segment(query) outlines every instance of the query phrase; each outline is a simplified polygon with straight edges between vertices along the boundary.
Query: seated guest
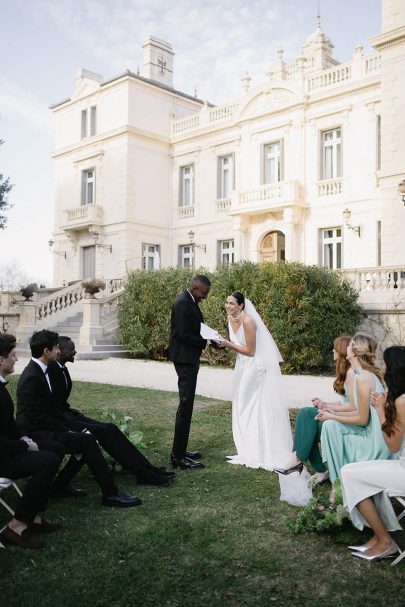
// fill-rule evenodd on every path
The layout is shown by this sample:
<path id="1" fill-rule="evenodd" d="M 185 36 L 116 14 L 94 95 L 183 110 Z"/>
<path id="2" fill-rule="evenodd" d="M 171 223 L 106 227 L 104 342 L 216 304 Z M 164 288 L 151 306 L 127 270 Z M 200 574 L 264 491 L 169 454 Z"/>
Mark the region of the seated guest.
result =
<path id="1" fill-rule="evenodd" d="M 353 394 L 355 410 L 343 413 L 320 410 L 316 419 L 324 422 L 321 435 L 321 448 L 323 459 L 327 464 L 331 482 L 338 478 L 343 465 L 354 462 L 390 458 L 390 452 L 384 440 L 376 411 L 371 405 L 371 392 L 384 392 L 381 372 L 375 365 L 377 343 L 373 337 L 356 333 L 347 347 L 347 357 L 355 373 Z"/>
<path id="2" fill-rule="evenodd" d="M 56 440 L 64 444 L 66 453 L 81 454 L 85 462 L 92 472 L 102 492 L 102 503 L 107 506 L 126 507 L 138 506 L 142 501 L 136 496 L 130 496 L 119 490 L 114 481 L 112 472 L 103 457 L 96 440 L 93 435 L 87 433 L 73 432 L 58 419 L 57 404 L 53 396 L 47 370 L 48 364 L 55 360 L 59 351 L 58 342 L 58 334 L 48 330 L 42 330 L 33 334 L 30 341 L 32 358 L 21 374 L 17 387 L 17 422 L 23 431 L 29 434 L 34 440 L 47 439 Z M 64 487 L 70 479 L 66 467 L 58 476 L 55 482 L 56 487 Z"/>
<path id="3" fill-rule="evenodd" d="M 349 546 L 354 556 L 368 560 L 372 560 L 392 557 L 398 553 L 398 547 L 388 531 L 402 530 L 390 500 L 390 496 L 403 496 L 405 492 L 405 346 L 395 346 L 386 349 L 384 353 L 385 372 L 384 377 L 388 389 L 387 393 L 373 393 L 371 399 L 380 423 L 384 440 L 391 453 L 398 453 L 399 460 L 363 461 L 346 465 L 341 469 L 341 476 L 345 506 L 354 525 L 361 531 L 366 524 L 373 530 L 373 537 L 362 546 Z"/>
<path id="4" fill-rule="evenodd" d="M 13 402 L 6 388 L 6 376 L 14 372 L 14 365 L 17 360 L 16 349 L 16 341 L 14 336 L 3 334 L 0 338 L 0 476 L 12 479 L 16 479 L 29 477 L 22 496 L 16 507 L 14 516 L 0 535 L 1 541 L 10 544 L 33 549 L 43 548 L 45 544 L 37 537 L 36 533 L 51 533 L 61 529 L 62 525 L 48 522 L 38 514 L 46 509 L 49 494 L 53 479 L 58 470 L 64 454 L 64 448 L 61 443 L 46 441 L 33 442 L 28 436 L 23 436 L 16 424 L 13 414 L 14 410 Z"/>
<path id="5" fill-rule="evenodd" d="M 318 484 L 323 482 L 329 478 L 329 474 L 322 460 L 319 445 L 323 422 L 317 419 L 318 410 L 326 410 L 332 412 L 346 412 L 354 410 L 353 399 L 348 396 L 353 394 L 354 373 L 347 358 L 347 348 L 352 338 L 347 336 L 340 336 L 334 340 L 333 349 L 333 356 L 336 374 L 333 387 L 341 400 L 336 402 L 326 403 L 317 398 L 311 399 L 314 406 L 300 408 L 295 422 L 293 453 L 292 458 L 288 467 L 284 469 L 275 469 L 276 473 L 287 475 L 303 469 L 303 462 L 309 461 L 316 472 L 315 480 Z"/>
<path id="6" fill-rule="evenodd" d="M 105 451 L 111 455 L 121 466 L 136 476 L 140 484 L 167 486 L 174 479 L 174 473 L 154 467 L 148 460 L 128 439 L 115 424 L 102 422 L 86 416 L 79 411 L 70 407 L 68 400 L 72 389 L 72 382 L 69 371 L 65 364 L 69 362 L 73 364 L 76 352 L 74 343 L 68 336 L 59 336 L 59 351 L 55 360 L 48 364 L 48 374 L 51 384 L 53 396 L 57 403 L 59 418 L 64 425 L 70 430 L 82 432 L 86 429 L 91 432 Z M 69 463 L 68 467 L 75 467 Z"/>

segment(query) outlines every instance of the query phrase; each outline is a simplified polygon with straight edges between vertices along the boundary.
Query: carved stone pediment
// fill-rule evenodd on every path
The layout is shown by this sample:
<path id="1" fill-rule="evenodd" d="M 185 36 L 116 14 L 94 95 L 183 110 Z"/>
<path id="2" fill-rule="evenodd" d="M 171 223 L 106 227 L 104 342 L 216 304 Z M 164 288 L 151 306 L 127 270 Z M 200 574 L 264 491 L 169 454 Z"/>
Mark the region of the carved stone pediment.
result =
<path id="1" fill-rule="evenodd" d="M 253 97 L 249 100 L 241 112 L 241 116 L 244 118 L 252 117 L 288 107 L 298 102 L 297 94 L 287 89 L 266 86 Z"/>

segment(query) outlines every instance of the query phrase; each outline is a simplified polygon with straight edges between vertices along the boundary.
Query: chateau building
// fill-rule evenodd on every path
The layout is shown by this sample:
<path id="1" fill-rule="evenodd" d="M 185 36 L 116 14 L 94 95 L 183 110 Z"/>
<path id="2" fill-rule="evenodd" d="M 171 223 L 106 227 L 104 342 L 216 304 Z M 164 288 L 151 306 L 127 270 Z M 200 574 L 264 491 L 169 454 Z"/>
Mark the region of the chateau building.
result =
<path id="1" fill-rule="evenodd" d="M 282 50 L 259 86 L 251 87 L 248 73 L 243 77 L 240 99 L 217 107 L 173 88 L 173 51 L 170 44 L 152 37 L 144 43 L 144 65 L 141 74 L 128 71 L 108 80 L 85 70 L 79 71 L 72 97 L 52 106 L 55 120 L 56 148 L 53 154 L 56 174 L 54 244 L 54 286 L 61 286 L 88 277 L 118 278 L 137 268 L 152 269 L 176 265 L 212 268 L 240 260 L 292 260 L 346 270 L 401 267 L 405 261 L 405 208 L 398 194 L 398 183 L 405 178 L 405 1 L 382 0 L 382 31 L 370 40 L 375 52 L 368 57 L 360 44 L 346 63 L 338 63 L 333 56 L 333 44 L 318 24 L 293 62 L 286 62 Z M 405 275 L 399 271 L 394 280 L 403 280 Z"/>

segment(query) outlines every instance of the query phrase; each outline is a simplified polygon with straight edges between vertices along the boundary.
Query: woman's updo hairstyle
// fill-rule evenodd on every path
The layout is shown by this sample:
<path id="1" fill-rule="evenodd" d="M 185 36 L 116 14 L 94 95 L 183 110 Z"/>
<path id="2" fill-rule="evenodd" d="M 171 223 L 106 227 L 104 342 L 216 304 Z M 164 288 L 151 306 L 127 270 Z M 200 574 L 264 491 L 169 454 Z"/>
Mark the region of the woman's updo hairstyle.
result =
<path id="1" fill-rule="evenodd" d="M 382 379 L 382 375 L 380 369 L 376 367 L 377 342 L 373 337 L 363 334 L 356 334 L 352 339 L 351 344 L 353 353 L 357 358 L 362 368 L 371 372 L 376 375 L 380 379 Z"/>
<path id="2" fill-rule="evenodd" d="M 230 295 L 235 298 L 238 304 L 243 306 L 242 310 L 243 309 L 245 308 L 245 297 L 241 292 L 237 291 L 234 292 Z"/>

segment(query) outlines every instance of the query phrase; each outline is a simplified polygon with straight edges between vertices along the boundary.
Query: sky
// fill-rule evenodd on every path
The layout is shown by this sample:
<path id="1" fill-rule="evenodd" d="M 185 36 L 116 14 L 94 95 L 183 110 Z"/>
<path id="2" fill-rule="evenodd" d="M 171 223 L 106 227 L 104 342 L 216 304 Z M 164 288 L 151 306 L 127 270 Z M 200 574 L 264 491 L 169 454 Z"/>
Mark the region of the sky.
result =
<path id="1" fill-rule="evenodd" d="M 227 103 L 239 98 L 242 91 L 240 79 L 248 70 L 254 86 L 265 80 L 269 65 L 276 60 L 276 50 L 283 48 L 285 61 L 290 62 L 298 55 L 305 40 L 315 30 L 318 0 L 0 0 L 1 29 L 0 50 L 0 138 L 5 142 L 0 148 L 0 172 L 14 184 L 8 200 L 14 206 L 9 213 L 6 230 L 0 230 L 0 286 L 6 271 L 12 266 L 25 279 L 52 286 L 52 266 L 55 256 L 49 251 L 48 242 L 52 236 L 54 175 L 51 157 L 54 141 L 51 105 L 72 95 L 76 73 L 81 67 L 100 74 L 107 80 L 129 69 L 136 72 L 143 62 L 142 43 L 151 35 L 171 42 L 174 52 L 174 86 L 178 89 L 218 104 Z M 381 31 L 381 0 L 319 0 L 322 30 L 335 45 L 334 56 L 340 62 L 348 62 L 357 43 L 363 44 L 366 55 L 373 52 L 367 39 Z"/>

